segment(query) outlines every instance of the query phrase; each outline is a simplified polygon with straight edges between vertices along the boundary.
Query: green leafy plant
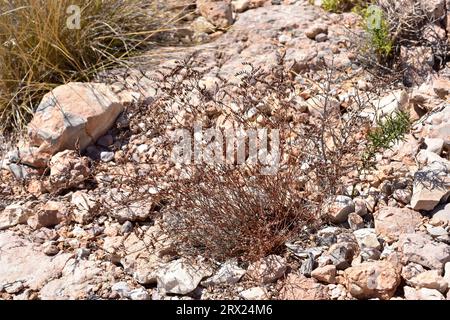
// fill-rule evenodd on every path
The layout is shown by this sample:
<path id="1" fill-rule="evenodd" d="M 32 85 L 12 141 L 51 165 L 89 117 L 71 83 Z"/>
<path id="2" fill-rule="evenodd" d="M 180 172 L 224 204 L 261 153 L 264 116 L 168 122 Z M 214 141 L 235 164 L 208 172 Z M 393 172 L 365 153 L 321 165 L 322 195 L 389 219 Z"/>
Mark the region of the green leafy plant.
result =
<path id="1" fill-rule="evenodd" d="M 322 8 L 326 10 L 327 11 L 338 13 L 345 12 L 352 10 L 361 10 L 359 9 L 364 8 L 372 1 L 368 0 L 324 0 L 322 3 Z"/>
<path id="2" fill-rule="evenodd" d="M 365 168 L 372 166 L 373 159 L 375 158 L 376 153 L 389 148 L 395 143 L 404 139 L 405 134 L 410 130 L 411 121 L 408 113 L 401 111 L 397 111 L 384 117 L 382 121 L 379 122 L 379 126 L 371 132 L 369 132 L 367 137 L 368 143 L 365 151 L 363 155 L 363 164 Z"/>

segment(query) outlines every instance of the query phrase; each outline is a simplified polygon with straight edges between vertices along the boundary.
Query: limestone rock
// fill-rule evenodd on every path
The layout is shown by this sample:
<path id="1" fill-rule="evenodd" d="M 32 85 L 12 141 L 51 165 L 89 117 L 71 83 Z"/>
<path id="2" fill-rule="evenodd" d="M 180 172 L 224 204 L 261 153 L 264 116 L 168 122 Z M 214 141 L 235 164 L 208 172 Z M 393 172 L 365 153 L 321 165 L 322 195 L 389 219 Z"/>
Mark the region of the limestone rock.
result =
<path id="1" fill-rule="evenodd" d="M 280 300 L 329 300 L 328 288 L 312 279 L 304 276 L 291 273 L 285 278 L 282 289 L 280 291 Z"/>
<path id="2" fill-rule="evenodd" d="M 100 289 L 102 286 L 114 281 L 114 277 L 111 271 L 105 271 L 99 261 L 80 260 L 70 259 L 63 269 L 60 277 L 50 281 L 42 288 L 39 294 L 41 299 L 46 300 L 52 300 L 81 299 L 86 300 L 96 296 L 96 291 Z"/>
<path id="3" fill-rule="evenodd" d="M 16 204 L 12 204 L 6 207 L 0 214 L 0 230 L 7 229 L 18 224 L 22 224 L 26 223 L 29 217 L 33 215 L 33 211 L 25 206 L 17 203 Z"/>
<path id="4" fill-rule="evenodd" d="M 429 211 L 434 209 L 439 204 L 441 200 L 446 199 L 450 194 L 450 183 L 449 166 L 445 163 L 433 162 L 422 169 L 415 174 L 414 178 L 413 193 L 411 201 L 411 207 L 415 210 L 422 210 Z"/>
<path id="5" fill-rule="evenodd" d="M 437 290 L 433 289 L 423 288 L 417 290 L 411 287 L 407 286 L 404 287 L 405 299 L 410 300 L 445 300 L 444 296 Z"/>
<path id="6" fill-rule="evenodd" d="M 416 234 L 404 234 L 400 235 L 398 245 L 399 251 L 403 256 L 402 258 L 405 263 L 412 262 L 417 263 L 427 268 L 442 271 L 445 263 L 450 261 L 450 246 L 446 244 L 434 242 L 430 236 L 423 234 L 414 233 Z"/>
<path id="7" fill-rule="evenodd" d="M 67 149 L 77 149 L 77 146 L 82 150 L 102 136 L 111 127 L 118 116 L 123 110 L 124 107 L 120 98 L 106 84 L 96 83 L 82 83 L 74 82 L 59 86 L 44 96 L 36 111 L 32 120 L 28 126 L 28 132 L 32 146 L 39 146 L 39 153 L 51 155 Z"/>
<path id="8" fill-rule="evenodd" d="M 215 26 L 207 20 L 206 19 L 205 17 L 201 16 L 200 16 L 192 22 L 192 27 L 195 33 L 205 33 L 209 34 L 214 32 L 215 30 Z"/>
<path id="9" fill-rule="evenodd" d="M 336 266 L 332 265 L 328 265 L 326 266 L 317 268 L 312 271 L 311 276 L 321 282 L 322 282 L 330 284 L 334 284 L 336 281 Z"/>
<path id="10" fill-rule="evenodd" d="M 445 293 L 448 287 L 448 284 L 440 274 L 438 270 L 430 270 L 421 273 L 408 280 L 408 284 L 413 286 L 417 288 L 422 288 L 435 289 L 441 292 L 441 293 Z"/>
<path id="11" fill-rule="evenodd" d="M 268 298 L 268 293 L 266 289 L 262 287 L 253 287 L 243 291 L 239 294 L 243 299 L 248 300 L 267 300 Z"/>
<path id="12" fill-rule="evenodd" d="M 55 201 L 49 201 L 44 204 L 38 208 L 36 214 L 28 219 L 28 224 L 35 229 L 38 229 L 44 227 L 52 227 L 68 219 L 68 209 L 63 203 Z"/>
<path id="13" fill-rule="evenodd" d="M 157 277 L 158 288 L 164 289 L 163 290 L 168 293 L 179 294 L 186 294 L 195 290 L 202 279 L 211 274 L 201 267 L 195 266 L 183 259 L 171 261 L 166 267 L 161 269 Z"/>
<path id="14" fill-rule="evenodd" d="M 230 260 L 224 263 L 217 273 L 210 278 L 202 282 L 202 285 L 205 286 L 221 284 L 234 284 L 238 282 L 246 272 L 246 270 L 239 267 L 235 261 Z"/>
<path id="15" fill-rule="evenodd" d="M 73 214 L 73 220 L 76 222 L 81 224 L 90 222 L 95 215 L 99 207 L 99 204 L 94 197 L 85 192 L 81 191 L 77 191 L 72 194 L 71 202 L 75 207 Z"/>
<path id="16" fill-rule="evenodd" d="M 250 0 L 235 0 L 231 2 L 234 10 L 239 13 L 246 11 L 250 6 Z"/>
<path id="17" fill-rule="evenodd" d="M 434 153 L 438 155 L 439 155 L 442 153 L 444 145 L 444 140 L 441 138 L 425 138 L 425 143 L 427 147 L 427 149 L 426 150 Z"/>
<path id="18" fill-rule="evenodd" d="M 45 188 L 51 192 L 55 192 L 70 188 L 77 187 L 87 179 L 88 179 L 91 171 L 89 167 L 89 160 L 85 157 L 79 157 L 75 151 L 71 150 L 66 150 L 61 152 L 60 152 L 53 156 L 50 161 L 50 172 L 49 181 L 45 181 Z"/>
<path id="19" fill-rule="evenodd" d="M 58 276 L 71 256 L 70 254 L 61 254 L 51 257 L 46 255 L 30 241 L 19 237 L 7 231 L 0 233 L 0 286 L 18 281 L 20 279 L 24 286 L 33 290 L 38 290 L 50 280 Z"/>
<path id="20" fill-rule="evenodd" d="M 359 246 L 362 249 L 368 248 L 373 249 L 381 249 L 381 245 L 377 237 L 375 229 L 371 228 L 366 228 L 364 229 L 360 229 L 353 232 L 355 236 Z"/>
<path id="21" fill-rule="evenodd" d="M 333 223 L 341 223 L 347 221 L 348 217 L 350 213 L 355 211 L 355 205 L 350 197 L 341 195 L 337 196 L 333 203 L 327 206 L 328 215 Z"/>
<path id="22" fill-rule="evenodd" d="M 264 284 L 267 284 L 275 281 L 282 276 L 286 270 L 286 264 L 283 258 L 279 256 L 275 255 L 270 255 L 250 265 L 247 271 L 247 275 L 252 279 L 260 282 Z"/>
<path id="23" fill-rule="evenodd" d="M 344 275 L 346 288 L 352 296 L 359 299 L 368 299 L 372 298 L 389 299 L 392 297 L 401 281 L 400 275 L 395 266 L 388 262 L 376 261 L 378 262 L 365 262 L 357 266 L 346 269 Z"/>
<path id="24" fill-rule="evenodd" d="M 219 28 L 226 28 L 232 25 L 233 21 L 232 11 L 231 8 L 231 4 L 221 0 L 197 0 L 197 6 L 202 16 L 206 18 L 210 22 L 214 25 Z"/>
<path id="25" fill-rule="evenodd" d="M 305 31 L 305 35 L 309 38 L 314 40 L 318 34 L 328 34 L 328 26 L 321 24 L 317 24 L 312 26 Z"/>
<path id="26" fill-rule="evenodd" d="M 449 150 L 450 146 L 450 104 L 446 103 L 448 104 L 443 105 L 441 109 L 436 109 L 436 111 L 425 119 L 424 126 L 419 135 L 424 138 L 438 138 L 444 140 L 444 149 Z"/>
<path id="27" fill-rule="evenodd" d="M 420 213 L 406 208 L 382 207 L 379 211 L 374 214 L 374 220 L 376 233 L 387 241 L 390 242 L 396 241 L 401 234 L 408 233 L 413 233 L 418 225 L 421 223 L 421 219 L 422 217 Z"/>

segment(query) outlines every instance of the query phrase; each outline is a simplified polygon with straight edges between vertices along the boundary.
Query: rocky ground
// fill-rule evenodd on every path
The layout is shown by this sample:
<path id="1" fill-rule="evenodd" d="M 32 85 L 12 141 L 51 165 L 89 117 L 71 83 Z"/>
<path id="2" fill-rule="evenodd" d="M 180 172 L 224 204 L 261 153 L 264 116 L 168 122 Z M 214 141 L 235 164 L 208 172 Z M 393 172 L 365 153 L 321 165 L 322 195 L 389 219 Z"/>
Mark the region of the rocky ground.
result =
<path id="1" fill-rule="evenodd" d="M 270 255 L 254 263 L 243 265 L 232 260 L 216 265 L 207 264 L 203 259 L 180 257 L 155 216 L 152 190 L 148 189 L 148 197 L 120 206 L 103 207 L 110 200 L 126 196 L 123 190 L 111 188 L 110 182 L 119 174 L 146 174 L 146 167 L 133 165 L 143 159 L 158 158 L 159 141 L 143 118 L 127 116 L 127 106 L 156 96 L 149 79 L 157 70 L 197 51 L 196 59 L 209 69 L 203 80 L 206 85 L 212 85 L 220 78 L 233 78 L 244 62 L 267 68 L 277 64 L 277 55 L 285 54 L 286 63 L 297 74 L 309 74 L 320 82 L 324 70 L 334 67 L 345 74 L 345 79 L 336 85 L 336 102 L 342 107 L 353 93 L 352 82 L 360 90 L 369 92 L 374 83 L 356 62 L 351 36 L 358 31 L 358 16 L 352 13 L 330 14 L 307 1 L 233 0 L 234 10 L 226 2 L 198 1 L 198 16 L 194 15 L 180 41 L 187 37 L 198 45 L 161 50 L 156 53 L 162 63 L 139 61 L 147 77 L 129 74 L 127 87 L 122 83 L 70 84 L 59 87 L 44 98 L 29 126 L 29 139 L 16 145 L 4 144 L 0 181 L 0 299 L 325 299 L 338 300 L 367 299 L 450 299 L 450 71 L 448 67 L 437 73 L 425 63 L 431 57 L 415 52 L 422 62 L 415 67 L 426 68 L 426 76 L 408 88 L 397 82 L 374 99 L 384 112 L 407 110 L 414 120 L 411 132 L 391 149 L 377 156 L 377 167 L 354 195 L 342 191 L 328 213 L 331 222 L 312 235 L 311 247 L 289 242 L 283 255 Z M 305 117 L 313 116 L 316 111 L 307 101 L 314 98 L 311 93 L 303 96 L 306 107 Z M 162 163 L 160 169 L 168 176 L 177 174 Z M 450 4 L 443 1 L 443 10 L 450 10 Z M 441 1 L 432 1 L 439 8 Z M 81 154 L 74 147 L 86 151 Z"/>

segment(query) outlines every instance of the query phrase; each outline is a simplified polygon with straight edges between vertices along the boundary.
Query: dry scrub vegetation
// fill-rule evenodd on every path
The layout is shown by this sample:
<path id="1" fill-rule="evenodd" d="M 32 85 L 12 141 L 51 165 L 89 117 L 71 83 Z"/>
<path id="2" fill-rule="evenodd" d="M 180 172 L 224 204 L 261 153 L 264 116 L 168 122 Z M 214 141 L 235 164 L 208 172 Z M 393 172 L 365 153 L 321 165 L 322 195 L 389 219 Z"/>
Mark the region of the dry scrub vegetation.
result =
<path id="1" fill-rule="evenodd" d="M 119 128 L 124 140 L 131 137 L 157 138 L 158 144 L 152 145 L 154 156 L 138 160 L 131 156 L 116 160 L 115 174 L 108 167 L 103 175 L 112 177 L 99 182 L 105 193 L 99 206 L 100 214 L 145 205 L 163 220 L 162 226 L 175 241 L 180 254 L 205 256 L 220 261 L 237 257 L 249 262 L 284 249 L 286 241 L 309 241 L 310 232 L 327 221 L 327 214 L 336 195 L 353 194 L 355 187 L 373 165 L 376 153 L 389 147 L 409 130 L 409 120 L 401 113 L 385 122 L 365 116 L 373 107 L 370 102 L 386 87 L 376 84 L 364 95 L 357 91 L 342 108 L 333 89 L 347 77 L 344 70 L 325 69 L 322 79 L 309 74 L 298 76 L 286 65 L 281 53 L 278 66 L 267 70 L 246 63 L 235 77 L 239 80 L 221 79 L 211 84 L 202 80 L 210 71 L 196 61 L 195 55 L 171 68 L 160 71 L 158 79 L 152 79 L 159 95 L 127 109 L 129 128 Z M 85 0 L 86 25 L 79 31 L 60 29 L 65 20 L 62 3 L 40 7 L 38 0 L 23 0 L 25 6 L 0 14 L 0 62 L 2 66 L 0 84 L 3 100 L 0 104 L 1 120 L 4 125 L 20 126 L 41 95 L 56 85 L 71 80 L 90 80 L 98 70 L 122 64 L 127 56 L 148 45 L 166 22 L 146 5 L 147 1 L 103 1 Z M 204 129 L 213 128 L 224 129 L 231 128 L 280 130 L 280 163 L 277 173 L 270 175 L 262 175 L 261 164 L 197 164 L 175 165 L 169 157 L 176 143 L 172 138 L 174 131 L 180 129 L 192 130 L 195 121 L 200 121 Z M 379 56 L 381 51 L 376 47 L 366 55 L 376 54 L 365 66 L 389 68 Z M 92 174 L 98 177 L 104 168 L 99 163 Z M 312 97 L 313 105 L 307 105 L 300 96 Z"/>
<path id="2" fill-rule="evenodd" d="M 162 226 L 175 241 L 178 252 L 185 255 L 200 255 L 221 261 L 231 258 L 240 258 L 246 261 L 254 261 L 269 254 L 282 252 L 287 241 L 308 242 L 310 233 L 327 221 L 327 211 L 335 196 L 348 192 L 346 188 L 360 182 L 374 160 L 374 147 L 378 152 L 400 138 L 407 130 L 407 126 L 400 128 L 371 129 L 373 124 L 371 117 L 363 117 L 361 111 L 371 110 L 370 96 L 356 94 L 345 110 L 337 108 L 333 88 L 341 79 L 342 73 L 329 69 L 325 74 L 326 81 L 320 84 L 305 76 L 302 81 L 295 80 L 281 55 L 277 66 L 269 70 L 244 64 L 241 72 L 236 74 L 237 82 L 225 79 L 207 84 L 201 79 L 210 71 L 196 62 L 195 55 L 186 60 L 179 61 L 175 67 L 162 71 L 157 79 L 152 79 L 159 93 L 157 98 L 130 109 L 130 128 L 134 137 L 158 137 L 159 144 L 155 151 L 163 154 L 143 160 L 125 159 L 121 166 L 132 163 L 137 169 L 126 174 L 118 174 L 108 186 L 117 190 L 126 190 L 128 197 L 112 205 L 123 207 L 134 201 L 153 201 L 155 213 L 163 218 Z M 280 163 L 278 172 L 270 175 L 263 174 L 262 163 L 250 163 L 247 139 L 246 164 L 227 163 L 171 164 L 170 153 L 178 142 L 172 138 L 176 129 L 188 129 L 192 135 L 195 121 L 200 121 L 203 129 L 214 128 L 222 130 L 233 128 L 255 129 L 259 128 L 276 129 L 280 131 Z M 315 93 L 318 98 L 314 105 L 307 106 L 299 97 L 307 92 Z M 308 109 L 313 109 L 314 117 L 308 117 Z M 109 203 L 102 208 L 112 208 Z"/>

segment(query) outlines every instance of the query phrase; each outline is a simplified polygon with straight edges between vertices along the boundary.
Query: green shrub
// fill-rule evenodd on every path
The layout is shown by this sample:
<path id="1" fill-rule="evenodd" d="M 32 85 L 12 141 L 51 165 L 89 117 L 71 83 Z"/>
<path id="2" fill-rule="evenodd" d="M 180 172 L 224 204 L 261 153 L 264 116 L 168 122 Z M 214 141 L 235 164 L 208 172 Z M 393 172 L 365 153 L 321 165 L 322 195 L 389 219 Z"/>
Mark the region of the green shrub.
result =
<path id="1" fill-rule="evenodd" d="M 338 13 L 345 12 L 352 10 L 360 10 L 361 8 L 365 8 L 372 1 L 368 0 L 324 0 L 322 3 L 322 8 L 326 10 L 327 11 Z"/>
<path id="2" fill-rule="evenodd" d="M 370 167 L 376 154 L 377 153 L 391 147 L 393 143 L 403 140 L 404 136 L 410 129 L 411 121 L 408 113 L 402 111 L 398 111 L 384 117 L 377 128 L 368 134 L 367 138 L 368 142 L 365 153 L 363 155 L 363 162 L 365 167 Z"/>

